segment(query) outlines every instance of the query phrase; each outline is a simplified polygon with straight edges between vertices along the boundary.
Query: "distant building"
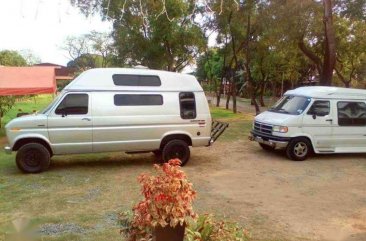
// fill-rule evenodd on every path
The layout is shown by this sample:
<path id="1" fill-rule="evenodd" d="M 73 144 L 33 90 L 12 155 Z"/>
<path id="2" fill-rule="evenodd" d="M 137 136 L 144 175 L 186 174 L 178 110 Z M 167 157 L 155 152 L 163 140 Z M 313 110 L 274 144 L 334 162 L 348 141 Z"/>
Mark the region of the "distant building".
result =
<path id="1" fill-rule="evenodd" d="M 56 82 L 58 80 L 72 80 L 74 79 L 76 70 L 73 68 L 68 67 L 51 63 L 42 63 L 33 65 L 34 66 L 42 67 L 40 66 L 49 67 L 54 67 L 55 69 Z"/>

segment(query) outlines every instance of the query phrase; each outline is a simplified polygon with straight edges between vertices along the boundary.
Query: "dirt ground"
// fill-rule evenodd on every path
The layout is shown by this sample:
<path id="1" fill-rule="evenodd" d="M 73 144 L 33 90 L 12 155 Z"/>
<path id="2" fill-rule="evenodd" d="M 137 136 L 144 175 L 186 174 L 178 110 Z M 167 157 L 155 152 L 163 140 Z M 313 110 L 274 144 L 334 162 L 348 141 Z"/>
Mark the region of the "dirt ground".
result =
<path id="1" fill-rule="evenodd" d="M 184 168 L 198 193 L 195 208 L 198 213 L 213 213 L 219 217 L 238 222 L 249 230 L 254 240 L 273 241 L 277 240 L 366 241 L 366 154 L 352 155 L 333 155 L 315 156 L 303 162 L 289 161 L 281 151 L 269 152 L 262 150 L 257 144 L 247 140 L 246 136 L 251 125 L 249 121 L 232 122 L 228 130 L 213 146 L 206 148 L 193 148 L 191 159 Z M 72 236 L 60 236 L 56 239 L 51 235 L 49 240 L 83 240 L 120 240 L 118 229 L 115 225 L 115 216 L 118 211 L 130 209 L 133 203 L 140 199 L 139 187 L 136 178 L 139 173 L 149 171 L 154 158 L 152 154 L 129 155 L 115 153 L 94 155 L 55 157 L 49 171 L 36 175 L 26 175 L 19 173 L 14 163 L 14 156 L 0 155 L 0 167 L 0 230 L 7 230 L 11 226 L 10 222 L 17 212 L 26 212 L 34 216 L 46 234 L 62 230 Z M 5 142 L 4 138 L 0 138 L 0 148 Z M 87 233 L 88 239 L 84 237 Z"/>
<path id="2" fill-rule="evenodd" d="M 239 221 L 250 228 L 254 237 L 269 240 L 275 239 L 306 240 L 340 240 L 344 241 L 359 240 L 366 240 L 366 155 L 337 155 L 315 156 L 306 161 L 296 162 L 288 160 L 281 151 L 271 152 L 265 151 L 255 144 L 244 139 L 228 143 L 224 142 L 218 143 L 207 149 L 194 149 L 192 160 L 185 168 L 199 191 L 199 207 Z"/>

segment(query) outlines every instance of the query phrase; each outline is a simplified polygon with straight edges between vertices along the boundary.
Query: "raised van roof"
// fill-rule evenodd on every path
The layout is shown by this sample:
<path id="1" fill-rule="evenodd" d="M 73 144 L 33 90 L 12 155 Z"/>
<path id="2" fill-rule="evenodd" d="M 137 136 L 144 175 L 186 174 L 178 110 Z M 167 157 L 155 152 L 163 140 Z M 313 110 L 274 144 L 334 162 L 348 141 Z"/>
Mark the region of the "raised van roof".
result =
<path id="1" fill-rule="evenodd" d="M 315 98 L 337 99 L 349 99 L 366 100 L 366 90 L 361 89 L 345 88 L 337 87 L 315 86 L 310 86 L 308 87 L 300 87 L 286 92 L 285 95 L 293 95 L 310 97 Z"/>
<path id="2" fill-rule="evenodd" d="M 121 68 L 98 68 L 94 69 L 91 69 L 84 72 L 63 89 L 67 91 L 113 91 L 147 91 L 151 92 L 156 91 L 177 91 L 181 92 L 188 91 L 192 92 L 203 91 L 201 86 L 195 77 L 191 75 L 165 71 L 145 69 Z M 134 80 L 137 84 L 134 85 Z"/>

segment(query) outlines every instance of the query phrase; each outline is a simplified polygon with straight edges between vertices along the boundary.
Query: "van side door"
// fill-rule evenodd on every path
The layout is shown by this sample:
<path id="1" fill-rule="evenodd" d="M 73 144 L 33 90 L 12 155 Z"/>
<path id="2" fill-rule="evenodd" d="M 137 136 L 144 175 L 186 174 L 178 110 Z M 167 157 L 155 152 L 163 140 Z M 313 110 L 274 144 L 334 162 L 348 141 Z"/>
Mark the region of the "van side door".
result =
<path id="1" fill-rule="evenodd" d="M 311 106 L 308 111 L 304 113 L 303 120 L 303 132 L 311 136 L 313 141 L 312 145 L 313 144 L 315 151 L 320 152 L 334 152 L 334 145 L 332 142 L 333 127 L 332 110 L 332 102 L 329 100 L 314 100 Z"/>
<path id="2" fill-rule="evenodd" d="M 91 102 L 91 96 L 87 93 L 67 93 L 50 113 L 48 117 L 48 132 L 50 141 L 56 155 L 57 154 L 64 154 L 87 153 L 92 152 L 92 120 L 90 104 Z"/>
<path id="3" fill-rule="evenodd" d="M 337 109 L 337 117 L 335 121 L 336 125 L 334 129 L 334 138 L 336 150 L 338 152 L 365 152 L 366 144 L 366 105 L 365 101 L 351 100 L 339 100 L 336 107 Z"/>

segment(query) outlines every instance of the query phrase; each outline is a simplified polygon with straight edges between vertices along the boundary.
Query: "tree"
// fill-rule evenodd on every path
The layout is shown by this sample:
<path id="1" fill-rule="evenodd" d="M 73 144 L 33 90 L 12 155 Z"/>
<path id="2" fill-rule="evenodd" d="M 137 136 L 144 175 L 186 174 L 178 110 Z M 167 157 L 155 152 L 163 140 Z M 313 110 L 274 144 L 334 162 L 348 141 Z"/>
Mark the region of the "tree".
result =
<path id="1" fill-rule="evenodd" d="M 343 83 L 345 87 L 350 87 L 353 81 L 355 86 L 358 82 L 362 81 L 362 74 L 360 74 L 365 67 L 366 61 L 366 39 L 364 38 L 364 34 L 366 31 L 366 26 L 362 21 L 358 20 L 354 20 L 352 21 L 346 18 L 342 18 L 338 17 L 336 26 L 337 32 L 337 60 L 335 68 L 336 73 L 339 80 Z"/>
<path id="2" fill-rule="evenodd" d="M 0 67 L 1 65 L 6 66 L 26 66 L 27 64 L 26 60 L 23 58 L 21 54 L 16 51 L 6 50 L 2 50 L 4 51 L 0 51 Z"/>
<path id="3" fill-rule="evenodd" d="M 24 58 L 27 64 L 28 65 L 30 66 L 41 63 L 41 61 L 40 57 L 35 54 L 32 50 L 28 49 L 25 49 L 20 51 L 20 55 Z"/>
<path id="4" fill-rule="evenodd" d="M 88 69 L 102 67 L 102 63 L 101 56 L 97 56 L 87 53 L 85 54 L 83 54 L 75 59 L 70 61 L 67 63 L 67 67 L 73 68 L 79 71 L 80 72 L 82 72 Z"/>
<path id="5" fill-rule="evenodd" d="M 320 80 L 320 84 L 329 85 L 333 84 L 332 83 L 333 71 L 335 66 L 336 58 L 336 52 L 335 33 L 333 23 L 333 16 L 332 11 L 333 5 L 331 0 L 323 0 L 324 12 L 324 32 L 325 38 L 324 43 L 325 47 L 323 65 L 322 75 Z"/>
<path id="6" fill-rule="evenodd" d="M 102 68 L 110 66 L 111 63 L 114 58 L 114 53 L 113 42 L 110 34 L 100 32 L 92 31 L 91 33 L 78 36 L 70 36 L 66 38 L 64 45 L 62 48 L 63 50 L 67 51 L 71 60 L 66 66 L 75 68 L 80 71 L 85 71 L 86 69 L 93 68 L 102 67 Z"/>
<path id="7" fill-rule="evenodd" d="M 181 0 L 159 1 L 154 0 L 140 1 L 99 0 L 101 1 L 73 0 L 72 3 L 80 8 L 84 13 L 88 14 L 93 11 L 98 11 L 109 18 L 113 20 L 113 36 L 118 55 L 118 60 L 119 65 L 135 65 L 139 64 L 147 66 L 150 68 L 161 69 L 172 71 L 180 71 L 189 64 L 193 63 L 196 56 L 203 51 L 206 44 L 204 33 L 195 21 L 195 18 L 199 10 L 194 0 Z"/>
<path id="8" fill-rule="evenodd" d="M 68 36 L 65 41 L 63 46 L 61 48 L 66 51 L 67 51 L 71 60 L 75 60 L 83 55 L 91 53 L 90 52 L 90 48 L 89 39 L 84 35 L 80 35 L 82 36 Z"/>
<path id="9" fill-rule="evenodd" d="M 16 51 L 6 50 L 2 50 L 4 51 L 0 51 L 0 67 L 1 65 L 8 66 L 26 66 L 27 64 L 26 60 Z M 0 96 L 0 128 L 2 127 L 1 122 L 3 116 L 11 109 L 15 102 L 15 97 L 11 96 Z"/>
<path id="10" fill-rule="evenodd" d="M 15 97 L 11 96 L 0 96 L 0 129 L 2 126 L 1 121 L 3 117 L 13 106 L 15 102 Z"/>
<path id="11" fill-rule="evenodd" d="M 200 82 L 206 81 L 208 82 L 209 90 L 215 92 L 218 101 L 216 106 L 219 106 L 219 102 L 220 96 L 222 89 L 222 80 L 221 80 L 224 62 L 222 54 L 222 50 L 217 48 L 209 48 L 204 54 L 199 57 L 197 61 L 197 65 L 196 76 Z"/>
<path id="12" fill-rule="evenodd" d="M 85 36 L 89 41 L 91 46 L 92 52 L 94 55 L 101 59 L 101 63 L 100 64 L 102 68 L 106 67 L 111 63 L 114 52 L 113 44 L 113 40 L 110 34 L 94 31 L 93 31 Z"/>

